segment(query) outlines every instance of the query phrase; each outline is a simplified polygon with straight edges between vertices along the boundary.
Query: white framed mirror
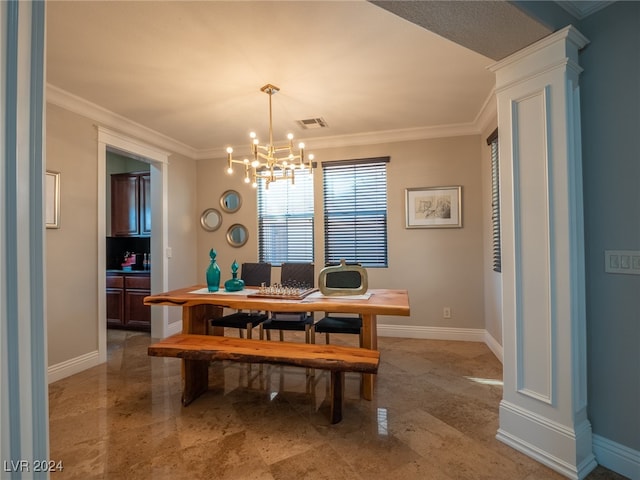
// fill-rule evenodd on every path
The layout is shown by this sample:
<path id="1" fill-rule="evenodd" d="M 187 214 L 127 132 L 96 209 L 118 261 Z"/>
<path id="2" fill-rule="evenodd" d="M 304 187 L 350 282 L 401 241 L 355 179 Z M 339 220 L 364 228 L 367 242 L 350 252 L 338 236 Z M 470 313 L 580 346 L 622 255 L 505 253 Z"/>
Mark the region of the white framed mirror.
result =
<path id="1" fill-rule="evenodd" d="M 240 247 L 247 243 L 248 237 L 248 233 L 247 229 L 244 225 L 238 224 L 234 224 L 229 227 L 226 234 L 227 242 L 233 247 Z"/>
<path id="2" fill-rule="evenodd" d="M 213 208 L 207 208 L 202 214 L 200 218 L 200 222 L 203 229 L 207 231 L 211 232 L 215 231 L 219 229 L 222 223 L 222 215 L 217 209 Z"/>
<path id="3" fill-rule="evenodd" d="M 227 190 L 221 195 L 220 200 L 220 205 L 223 211 L 229 213 L 233 213 L 239 210 L 242 203 L 242 199 L 240 195 L 237 191 L 233 190 Z"/>

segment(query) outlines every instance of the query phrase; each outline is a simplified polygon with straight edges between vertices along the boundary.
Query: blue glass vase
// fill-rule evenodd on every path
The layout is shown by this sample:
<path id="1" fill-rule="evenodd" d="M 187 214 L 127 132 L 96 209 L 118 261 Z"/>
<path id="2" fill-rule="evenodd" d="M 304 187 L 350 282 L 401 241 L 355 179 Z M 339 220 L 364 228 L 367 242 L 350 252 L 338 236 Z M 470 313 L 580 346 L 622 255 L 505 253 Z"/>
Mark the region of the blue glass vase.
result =
<path id="1" fill-rule="evenodd" d="M 210 292 L 216 292 L 219 290 L 221 273 L 220 269 L 216 261 L 216 252 L 213 248 L 210 251 L 210 264 L 206 272 L 206 278 L 208 290 Z"/>
<path id="2" fill-rule="evenodd" d="M 238 265 L 235 259 L 231 266 L 232 274 L 232 279 L 227 280 L 225 283 L 225 290 L 229 292 L 241 291 L 244 287 L 244 281 L 237 278 Z"/>
<path id="3" fill-rule="evenodd" d="M 244 280 L 238 278 L 238 263 L 234 260 L 231 266 L 231 276 L 234 277 L 224 282 L 224 289 L 228 292 L 238 292 L 244 288 Z"/>

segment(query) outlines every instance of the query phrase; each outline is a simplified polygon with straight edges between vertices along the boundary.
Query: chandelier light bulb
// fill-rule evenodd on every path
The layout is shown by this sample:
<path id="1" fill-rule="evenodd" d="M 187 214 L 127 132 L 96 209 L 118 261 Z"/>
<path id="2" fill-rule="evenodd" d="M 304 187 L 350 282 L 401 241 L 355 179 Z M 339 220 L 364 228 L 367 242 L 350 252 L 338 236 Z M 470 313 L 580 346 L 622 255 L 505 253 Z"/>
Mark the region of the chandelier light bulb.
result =
<path id="1" fill-rule="evenodd" d="M 256 189 L 258 178 L 262 178 L 266 183 L 267 190 L 270 183 L 279 180 L 290 180 L 292 185 L 295 183 L 295 169 L 304 170 L 308 168 L 313 173 L 313 166 L 311 162 L 313 155 L 309 155 L 309 160 L 305 158 L 304 143 L 299 143 L 297 150 L 294 146 L 293 141 L 294 136 L 291 132 L 286 135 L 288 142 L 277 144 L 273 142 L 272 96 L 281 90 L 272 84 L 267 84 L 260 89 L 269 96 L 269 136 L 268 143 L 260 144 L 255 131 L 249 132 L 251 151 L 251 159 L 235 160 L 232 155 L 233 150 L 231 146 L 227 148 L 228 173 L 233 173 L 232 167 L 234 163 L 242 164 L 245 168 L 245 183 L 252 181 L 252 186 Z"/>
<path id="2" fill-rule="evenodd" d="M 233 170 L 230 166 L 227 170 L 227 171 L 228 174 L 232 174 L 233 172 Z"/>

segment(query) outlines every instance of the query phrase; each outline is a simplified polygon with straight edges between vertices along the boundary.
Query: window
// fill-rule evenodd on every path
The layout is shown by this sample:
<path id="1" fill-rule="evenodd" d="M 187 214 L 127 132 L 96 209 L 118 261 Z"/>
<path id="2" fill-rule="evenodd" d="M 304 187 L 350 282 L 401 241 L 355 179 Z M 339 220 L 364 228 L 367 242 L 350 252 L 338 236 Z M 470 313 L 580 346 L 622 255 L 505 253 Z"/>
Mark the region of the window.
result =
<path id="1" fill-rule="evenodd" d="M 313 175 L 307 170 L 297 170 L 295 176 L 295 185 L 288 181 L 278 181 L 270 183 L 267 190 L 265 179 L 259 179 L 257 196 L 258 202 L 258 229 L 259 261 L 268 262 L 276 266 L 286 262 L 313 262 L 314 256 L 314 242 L 313 238 L 314 222 L 313 218 L 314 210 Z"/>
<path id="2" fill-rule="evenodd" d="M 389 161 L 389 157 L 371 159 L 329 162 L 323 162 L 325 264 L 339 263 L 342 258 L 348 263 L 358 263 L 365 267 L 387 267 L 387 188 L 386 165 Z"/>
<path id="3" fill-rule="evenodd" d="M 492 192 L 492 242 L 493 270 L 496 272 L 501 272 L 501 240 L 500 217 L 500 198 L 499 175 L 499 160 L 498 137 L 498 131 L 497 129 L 487 138 L 487 143 L 491 148 L 491 170 Z"/>

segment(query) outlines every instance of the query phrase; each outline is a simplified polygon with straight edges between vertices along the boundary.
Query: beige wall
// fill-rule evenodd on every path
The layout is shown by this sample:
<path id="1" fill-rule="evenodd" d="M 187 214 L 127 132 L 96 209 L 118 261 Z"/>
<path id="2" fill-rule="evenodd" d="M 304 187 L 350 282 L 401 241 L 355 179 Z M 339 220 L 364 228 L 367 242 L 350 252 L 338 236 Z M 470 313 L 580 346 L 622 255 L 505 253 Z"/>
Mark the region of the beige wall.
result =
<path id="1" fill-rule="evenodd" d="M 196 249 L 197 243 L 197 229 L 199 225 L 197 217 L 196 200 L 196 162 L 184 156 L 172 154 L 169 159 L 168 175 L 169 179 L 168 188 L 168 223 L 169 227 L 168 238 L 168 245 L 172 251 L 172 258 L 167 259 L 169 272 L 168 283 L 168 289 L 174 289 L 198 283 L 201 279 L 197 275 Z M 170 322 L 180 321 L 182 312 L 181 308 L 165 307 L 152 307 L 156 308 L 166 308 L 169 313 Z"/>
<path id="2" fill-rule="evenodd" d="M 46 169 L 61 172 L 61 228 L 46 230 L 46 268 L 48 348 L 48 365 L 52 366 L 97 351 L 98 347 L 98 294 L 98 277 L 105 274 L 98 271 L 97 254 L 98 237 L 97 185 L 98 181 L 97 156 L 97 132 L 93 121 L 48 103 L 46 125 Z M 170 201 L 166 202 L 169 222 L 168 246 L 172 248 L 172 258 L 168 260 L 168 280 L 170 288 L 196 283 L 195 266 L 196 237 L 195 233 L 196 197 L 194 189 L 196 170 L 196 161 L 179 155 L 170 155 L 167 171 L 168 190 Z M 180 309 L 169 309 L 170 320 L 179 320 Z"/>
<path id="3" fill-rule="evenodd" d="M 396 288 L 409 290 L 412 314 L 410 318 L 380 317 L 379 324 L 484 329 L 483 282 L 483 226 L 480 138 L 476 135 L 377 145 L 314 150 L 318 162 L 347 159 L 391 156 L 388 168 L 388 241 L 389 269 L 369 269 L 369 284 L 371 288 Z M 223 191 L 232 188 L 240 192 L 243 198 L 242 208 L 236 214 L 223 214 L 223 225 L 217 232 L 206 232 L 199 227 L 197 259 L 199 280 L 203 282 L 210 247 L 216 248 L 224 280 L 230 277 L 229 266 L 234 259 L 239 261 L 257 261 L 257 234 L 256 193 L 251 187 L 244 184 L 240 172 L 231 177 L 225 174 L 226 161 L 221 159 L 197 161 L 198 213 L 209 207 L 216 207 Z M 405 188 L 462 185 L 463 207 L 463 229 L 405 229 Z M 250 238 L 245 247 L 234 249 L 226 244 L 225 233 L 230 223 L 243 223 L 249 228 Z M 315 225 L 315 254 L 317 272 L 323 266 L 323 232 L 322 215 L 318 214 Z M 315 176 L 316 212 L 322 212 L 322 172 L 319 167 Z M 451 308 L 452 319 L 443 320 L 442 309 L 446 306 Z M 274 269 L 273 278 L 279 279 L 279 269 Z"/>
<path id="4" fill-rule="evenodd" d="M 197 227 L 197 277 L 199 283 L 205 283 L 205 272 L 209 262 L 209 251 L 212 247 L 217 253 L 217 260 L 222 271 L 221 278 L 222 282 L 231 277 L 230 266 L 234 259 L 239 263 L 256 261 L 258 253 L 257 244 L 257 211 L 256 192 L 251 186 L 243 183 L 241 172 L 236 172 L 234 177 L 226 174 L 226 160 L 199 160 L 197 164 L 197 214 L 193 220 Z M 229 227 L 237 222 L 244 225 L 249 229 L 249 237 L 245 246 L 238 248 L 231 247 L 226 240 L 226 233 Z M 200 227 L 200 214 L 207 208 L 216 208 L 222 213 L 222 224 L 216 232 L 208 232 Z M 242 205 L 236 213 L 225 213 L 220 206 L 220 198 L 223 193 L 230 188 L 240 193 L 242 200 Z"/>
<path id="5" fill-rule="evenodd" d="M 492 189 L 491 166 L 491 147 L 487 145 L 486 140 L 496 127 L 497 118 L 482 134 L 480 140 L 482 192 L 483 222 L 483 244 L 484 266 L 483 271 L 485 328 L 495 341 L 502 345 L 502 274 L 493 271 L 492 242 Z"/>
<path id="6" fill-rule="evenodd" d="M 97 301 L 97 218 L 97 134 L 95 128 L 90 120 L 49 104 L 47 108 L 46 131 L 46 169 L 60 172 L 60 229 L 46 229 L 46 274 L 48 349 L 48 362 L 50 366 L 98 350 Z"/>

